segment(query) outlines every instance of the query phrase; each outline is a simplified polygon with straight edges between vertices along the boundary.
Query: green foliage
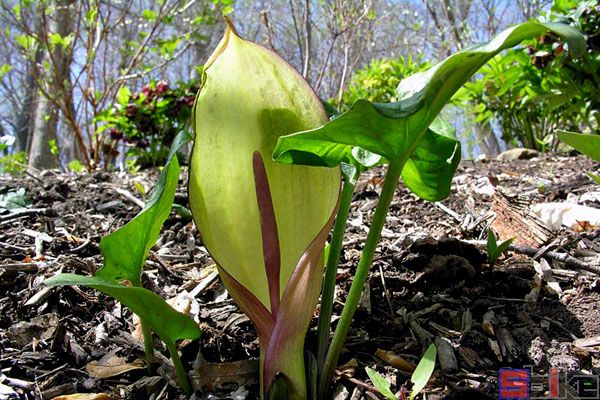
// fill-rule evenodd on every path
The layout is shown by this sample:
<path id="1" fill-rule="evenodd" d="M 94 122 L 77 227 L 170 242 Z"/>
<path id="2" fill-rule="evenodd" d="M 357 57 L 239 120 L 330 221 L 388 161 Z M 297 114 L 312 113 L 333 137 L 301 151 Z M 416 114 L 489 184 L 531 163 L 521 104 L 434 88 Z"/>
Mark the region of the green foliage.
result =
<path id="1" fill-rule="evenodd" d="M 398 400 L 391 390 L 389 382 L 384 377 L 374 370 L 368 367 L 365 368 L 367 374 L 371 380 L 373 384 L 387 400 Z"/>
<path id="2" fill-rule="evenodd" d="M 147 84 L 142 87 L 140 92 L 131 93 L 130 89 L 124 86 L 119 90 L 115 104 L 97 115 L 95 121 L 100 125 L 97 132 L 103 135 L 105 157 L 109 160 L 118 155 L 119 144 L 124 144 L 128 150 L 126 154 L 128 160 L 135 160 L 135 164 L 143 168 L 164 164 L 170 147 L 176 135 L 181 131 L 190 132 L 189 120 L 191 115 L 191 109 L 198 87 L 196 82 L 183 83 L 179 82 L 176 87 L 172 87 L 164 80 Z"/>
<path id="3" fill-rule="evenodd" d="M 97 272 L 98 276 L 118 282 L 125 280 L 131 281 L 135 286 L 140 286 L 140 276 L 143 265 L 150 249 L 157 239 L 162 225 L 170 213 L 179 177 L 179 166 L 173 150 L 172 150 L 167 164 L 160 174 L 158 181 L 144 209 L 133 219 L 119 229 L 101 240 L 100 248 L 104 256 L 104 267 Z M 188 136 L 179 135 L 172 148 L 179 148 Z"/>
<path id="4" fill-rule="evenodd" d="M 27 166 L 27 154 L 24 152 L 16 152 L 16 153 L 0 156 L 0 172 L 5 173 L 12 175 L 19 176 L 26 170 Z"/>
<path id="5" fill-rule="evenodd" d="M 567 23 L 587 35 L 585 52 L 580 53 L 554 33 L 544 34 L 525 42 L 525 46 L 509 50 L 505 55 L 496 57 L 480 71 L 482 79 L 464 85 L 463 98 L 476 114 L 476 121 L 493 130 L 495 125 L 500 125 L 503 140 L 512 145 L 544 150 L 557 147 L 554 132 L 557 128 L 591 133 L 600 130 L 600 74 L 600 46 L 598 33 L 600 29 L 600 8 L 595 1 L 576 2 L 572 1 L 556 1 L 552 9 L 552 19 Z"/>
<path id="6" fill-rule="evenodd" d="M 144 321 L 148 323 L 154 332 L 166 343 L 168 347 L 175 346 L 176 341 L 180 339 L 194 339 L 199 337 L 200 332 L 196 323 L 188 317 L 174 309 L 158 295 L 149 290 L 139 287 L 133 287 L 120 284 L 112 280 L 96 276 L 84 276 L 66 273 L 60 274 L 45 281 L 46 286 L 68 285 L 73 286 L 87 286 L 93 288 L 118 300 L 128 307 Z"/>
<path id="7" fill-rule="evenodd" d="M 401 80 L 417 72 L 423 71 L 429 68 L 432 64 L 422 60 L 422 55 L 415 58 L 409 55 L 408 57 L 400 57 L 396 59 L 384 59 L 374 60 L 366 67 L 358 71 L 354 75 L 342 97 L 343 109 L 347 108 L 358 100 L 363 99 L 373 102 L 383 103 L 386 102 L 394 102 L 398 100 L 398 96 L 396 92 L 396 88 Z"/>
<path id="8" fill-rule="evenodd" d="M 50 153 L 55 156 L 56 156 L 59 154 L 59 150 L 58 146 L 57 141 L 56 139 L 50 139 L 48 142 L 48 144 L 50 148 Z"/>
<path id="9" fill-rule="evenodd" d="M 495 265 L 497 259 L 501 256 L 503 252 L 507 250 L 512 242 L 513 242 L 514 238 L 509 239 L 504 241 L 499 244 L 497 243 L 497 239 L 493 231 L 489 228 L 488 233 L 487 245 L 488 261 L 489 265 L 491 266 Z"/>
<path id="10" fill-rule="evenodd" d="M 406 163 L 401 175 L 406 185 L 421 198 L 432 201 L 442 200 L 448 196 L 452 177 L 461 158 L 460 143 L 455 137 L 452 126 L 438 118 L 431 125 L 426 131 L 419 143 L 406 142 L 401 134 L 395 139 L 395 129 L 399 134 L 403 128 L 386 118 L 375 118 L 365 124 L 365 113 L 375 117 L 378 113 L 370 103 L 360 99 L 350 111 L 321 128 L 280 138 L 273 157 L 283 163 L 318 165 L 333 167 L 341 162 L 363 170 L 377 164 L 377 160 L 370 162 L 359 154 L 380 155 L 390 160 L 406 157 Z M 343 136 L 338 132 L 345 132 Z M 377 140 L 383 136 L 384 140 Z"/>
<path id="11" fill-rule="evenodd" d="M 412 400 L 418 395 L 427 384 L 433 372 L 435 367 L 437 351 L 435 345 L 431 344 L 428 348 L 415 369 L 410 379 L 413 384 L 412 390 L 409 399 Z M 391 390 L 389 382 L 381 375 L 374 370 L 366 366 L 366 371 L 373 384 L 387 400 L 395 400 L 397 399 Z"/>
<path id="12" fill-rule="evenodd" d="M 12 70 L 12 66 L 9 64 L 3 64 L 5 65 L 0 65 L 0 80 L 1 80 Z"/>
<path id="13" fill-rule="evenodd" d="M 453 133 L 446 124 L 436 121 L 437 116 L 458 90 L 487 62 L 502 51 L 515 46 L 524 40 L 549 32 L 565 37 L 574 55 L 580 55 L 585 49 L 584 37 L 575 29 L 563 24 L 530 21 L 507 29 L 487 43 L 454 54 L 427 70 L 410 76 L 402 80 L 396 89 L 397 101 L 390 103 L 373 103 L 361 99 L 357 100 L 349 110 L 319 128 L 295 133 L 280 137 L 273 153 L 273 159 L 285 163 L 334 166 L 340 163 L 348 163 L 354 148 L 358 147 L 384 157 L 390 164 L 352 285 L 323 365 L 319 390 L 320 396 L 325 396 L 364 286 L 400 175 L 412 191 L 423 198 L 438 200 L 448 195 L 450 182 L 460 159 L 460 144 L 452 137 Z M 412 397 L 424 386 L 434 367 L 435 351 L 428 351 L 421 367 L 414 376 L 415 390 Z"/>
<path id="14" fill-rule="evenodd" d="M 586 155 L 596 161 L 600 163 L 600 135 L 594 134 L 581 134 L 572 132 L 560 131 L 558 133 L 558 138 L 563 142 L 574 148 L 578 151 Z M 587 173 L 596 183 L 600 184 L 600 176 L 591 173 Z"/>
<path id="15" fill-rule="evenodd" d="M 411 381 L 413 385 L 409 400 L 413 400 L 422 390 L 427 384 L 434 370 L 436 361 L 437 350 L 435 344 L 430 344 L 430 345 L 421 359 L 411 377 Z"/>
<path id="16" fill-rule="evenodd" d="M 559 131 L 558 136 L 560 140 L 596 161 L 600 163 L 600 135 L 594 134 L 582 134 L 573 132 Z"/>
<path id="17" fill-rule="evenodd" d="M 429 128 L 435 136 L 433 121 L 444 106 L 466 81 L 483 65 L 501 51 L 514 46 L 524 40 L 548 31 L 567 37 L 573 51 L 584 51 L 583 37 L 574 29 L 562 24 L 527 22 L 506 30 L 491 42 L 455 54 L 426 71 L 415 74 L 401 81 L 397 89 L 398 101 L 393 103 L 371 103 L 365 100 L 359 100 L 346 112 L 320 128 L 281 137 L 274 152 L 274 158 L 281 162 L 331 166 L 347 160 L 352 148 L 357 146 L 384 157 L 391 163 L 398 160 L 405 162 L 419 146 L 424 146 L 420 151 L 424 159 L 433 159 L 437 157 L 428 147 L 419 143 Z M 456 143 L 447 142 L 446 146 L 456 151 Z M 444 163 L 449 167 L 453 164 L 453 160 L 448 160 Z M 426 171 L 422 171 L 423 178 L 428 177 Z M 447 133 L 441 135 L 447 137 Z"/>
<path id="18" fill-rule="evenodd" d="M 64 37 L 62 36 L 58 33 L 49 33 L 48 38 L 49 42 L 52 47 L 53 48 L 57 46 L 63 48 L 61 49 L 66 49 L 71 45 L 73 41 L 73 37 L 72 35 L 68 35 Z"/>
<path id="19" fill-rule="evenodd" d="M 104 265 L 95 276 L 80 276 L 72 274 L 59 274 L 45 281 L 46 286 L 69 285 L 83 285 L 91 287 L 113 297 L 132 309 L 140 317 L 144 331 L 148 325 L 165 343 L 172 357 L 181 384 L 185 392 L 189 394 L 190 388 L 176 349 L 176 341 L 183 338 L 196 339 L 201 334 L 198 326 L 186 316 L 176 311 L 155 293 L 141 287 L 141 276 L 142 268 L 151 247 L 158 238 L 159 232 L 171 209 L 179 176 L 179 166 L 175 152 L 191 138 L 183 132 L 175 140 L 167 159 L 167 164 L 161 173 L 155 188 L 145 207 L 135 218 L 119 229 L 101 240 L 100 248 L 104 258 Z M 151 336 L 144 333 L 147 352 L 152 349 Z M 124 281 L 129 282 L 132 286 L 120 283 Z"/>
<path id="20" fill-rule="evenodd" d="M 67 168 L 72 172 L 76 174 L 81 173 L 85 171 L 85 166 L 78 160 L 72 160 L 67 164 Z"/>

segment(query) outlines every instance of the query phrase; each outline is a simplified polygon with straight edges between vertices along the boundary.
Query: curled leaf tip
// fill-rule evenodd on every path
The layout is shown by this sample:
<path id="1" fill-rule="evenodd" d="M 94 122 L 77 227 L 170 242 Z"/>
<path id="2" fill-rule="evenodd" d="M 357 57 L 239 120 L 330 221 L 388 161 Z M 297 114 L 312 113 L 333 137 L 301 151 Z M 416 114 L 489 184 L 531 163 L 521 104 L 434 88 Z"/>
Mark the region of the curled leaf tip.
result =
<path id="1" fill-rule="evenodd" d="M 223 17 L 227 25 L 227 30 L 235 35 L 239 37 L 239 35 L 235 26 L 233 22 L 229 16 L 225 15 Z"/>

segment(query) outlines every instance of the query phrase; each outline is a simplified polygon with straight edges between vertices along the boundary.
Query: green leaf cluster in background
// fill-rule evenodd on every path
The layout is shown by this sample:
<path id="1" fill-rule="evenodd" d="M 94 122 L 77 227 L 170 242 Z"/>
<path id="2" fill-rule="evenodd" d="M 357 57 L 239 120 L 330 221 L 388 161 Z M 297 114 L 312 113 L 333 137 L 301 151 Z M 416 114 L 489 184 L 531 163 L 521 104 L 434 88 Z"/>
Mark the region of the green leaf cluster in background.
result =
<path id="1" fill-rule="evenodd" d="M 0 194 L 0 212 L 5 212 L 9 211 L 14 212 L 25 209 L 31 206 L 32 201 L 26 194 L 25 188 L 19 188 L 19 189 Z"/>
<path id="2" fill-rule="evenodd" d="M 398 96 L 396 92 L 396 88 L 401 80 L 417 72 L 423 71 L 431 67 L 432 63 L 423 60 L 422 54 L 416 57 L 410 56 L 404 57 L 372 60 L 370 64 L 354 73 L 348 87 L 344 93 L 342 99 L 341 109 L 345 110 L 359 99 L 363 99 L 376 103 L 394 102 L 398 100 Z"/>
<path id="3" fill-rule="evenodd" d="M 191 134 L 191 128 L 189 122 L 193 103 L 198 87 L 198 82 L 192 81 L 186 83 L 178 82 L 174 87 L 165 81 L 152 81 L 142 87 L 141 91 L 132 93 L 128 87 L 124 86 L 118 91 L 115 104 L 97 114 L 95 120 L 99 125 L 97 132 L 104 138 L 106 157 L 113 160 L 124 145 L 126 149 L 126 159 L 143 168 L 162 165 L 166 162 L 170 148 L 177 134 L 182 131 Z"/>
<path id="4" fill-rule="evenodd" d="M 467 83 L 461 93 L 460 99 L 482 128 L 493 132 L 511 146 L 520 146 L 541 150 L 556 150 L 558 144 L 555 134 L 556 129 L 594 133 L 600 129 L 600 48 L 597 42 L 600 29 L 600 8 L 595 0 L 577 1 L 576 0 L 555 1 L 550 14 L 552 20 L 568 24 L 586 34 L 586 40 L 579 45 L 573 46 L 560 37 L 560 32 L 539 34 L 524 42 L 523 46 L 508 50 L 505 54 L 496 57 L 480 70 L 481 79 Z"/>

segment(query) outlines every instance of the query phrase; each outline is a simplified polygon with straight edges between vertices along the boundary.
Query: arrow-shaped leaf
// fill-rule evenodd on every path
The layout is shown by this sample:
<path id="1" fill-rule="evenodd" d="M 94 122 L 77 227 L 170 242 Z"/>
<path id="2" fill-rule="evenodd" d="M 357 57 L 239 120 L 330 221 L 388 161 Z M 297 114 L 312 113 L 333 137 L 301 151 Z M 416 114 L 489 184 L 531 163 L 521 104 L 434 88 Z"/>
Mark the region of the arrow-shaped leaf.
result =
<path id="1" fill-rule="evenodd" d="M 428 70 L 411 76 L 400 82 L 397 91 L 400 101 L 393 103 L 371 103 L 365 100 L 359 100 L 345 113 L 319 128 L 280 137 L 273 154 L 275 160 L 285 163 L 334 166 L 341 162 L 350 163 L 352 148 L 359 147 L 382 156 L 390 162 L 397 161 L 406 162 L 416 149 L 416 157 L 407 163 L 409 171 L 402 175 L 408 180 L 407 185 L 423 198 L 439 199 L 446 190 L 448 174 L 442 171 L 439 162 L 443 160 L 441 155 L 432 155 L 432 151 L 448 156 L 447 170 L 451 170 L 459 153 L 455 142 L 436 137 L 428 129 L 444 106 L 462 85 L 475 74 L 477 70 L 493 57 L 503 50 L 515 46 L 523 40 L 551 31 L 565 38 L 574 57 L 580 54 L 585 50 L 585 40 L 577 30 L 566 25 L 531 21 L 509 28 L 487 43 L 456 53 Z M 440 181 L 436 183 L 432 178 L 437 175 Z M 424 144 L 418 143 L 424 136 Z"/>
<path id="2" fill-rule="evenodd" d="M 106 236 L 101 240 L 100 248 L 104 257 L 104 267 L 97 272 L 97 276 L 118 282 L 125 280 L 131 281 L 135 286 L 139 286 L 141 269 L 151 248 L 157 240 L 162 226 L 169 214 L 172 206 L 179 175 L 179 166 L 176 154 L 177 150 L 192 138 L 183 130 L 174 140 L 166 165 L 160 175 L 156 185 L 144 209 L 135 217 L 125 225 L 116 231 Z"/>
<path id="3" fill-rule="evenodd" d="M 54 276 L 44 281 L 46 286 L 58 286 L 62 285 L 77 286 L 81 285 L 91 287 L 116 299 L 128 307 L 143 320 L 149 324 L 152 329 L 165 343 L 174 345 L 177 340 L 184 339 L 195 339 L 199 337 L 201 332 L 196 323 L 187 316 L 175 310 L 159 296 L 152 291 L 139 287 L 126 286 L 97 276 L 84 276 L 66 273 Z"/>

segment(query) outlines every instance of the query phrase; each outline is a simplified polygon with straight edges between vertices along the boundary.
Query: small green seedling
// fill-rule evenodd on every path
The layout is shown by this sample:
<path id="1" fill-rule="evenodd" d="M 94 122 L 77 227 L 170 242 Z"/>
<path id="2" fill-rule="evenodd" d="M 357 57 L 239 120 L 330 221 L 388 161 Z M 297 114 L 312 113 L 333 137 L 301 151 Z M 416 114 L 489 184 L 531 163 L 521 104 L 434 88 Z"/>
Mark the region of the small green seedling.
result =
<path id="1" fill-rule="evenodd" d="M 435 366 L 437 350 L 435 344 L 431 344 L 421 359 L 410 378 L 413 385 L 409 400 L 413 400 L 422 390 L 427 384 L 434 370 Z M 365 369 L 374 386 L 379 390 L 381 394 L 389 400 L 398 400 L 391 390 L 389 382 L 380 374 L 367 366 Z M 405 398 L 402 391 L 401 398 L 404 400 Z"/>
<path id="2" fill-rule="evenodd" d="M 487 245 L 488 261 L 489 265 L 491 266 L 495 265 L 496 261 L 502 254 L 504 252 L 508 249 L 511 243 L 513 242 L 514 238 L 511 238 L 502 242 L 499 244 L 497 243 L 497 239 L 493 231 L 489 228 L 488 233 Z"/>
<path id="3" fill-rule="evenodd" d="M 558 131 L 558 138 L 568 145 L 576 149 L 576 150 L 598 162 L 600 162 L 600 135 L 596 134 L 586 134 L 563 131 Z M 600 185 L 600 176 L 592 173 L 588 172 L 588 176 Z"/>
<path id="4" fill-rule="evenodd" d="M 385 379 L 386 378 L 374 370 L 368 367 L 365 368 L 367 374 L 371 380 L 373 384 L 386 399 L 391 400 L 398 400 L 391 390 L 389 382 Z"/>
<path id="5" fill-rule="evenodd" d="M 138 193 L 144 198 L 145 198 L 147 194 L 144 185 L 139 182 L 134 182 L 134 186 Z"/>
<path id="6" fill-rule="evenodd" d="M 85 165 L 83 164 L 78 160 L 71 160 L 67 165 L 68 170 L 76 174 L 77 174 L 81 173 L 85 171 Z"/>
<path id="7" fill-rule="evenodd" d="M 0 194 L 0 212 L 10 211 L 14 212 L 26 209 L 26 208 L 31 206 L 32 202 L 30 198 L 26 194 L 25 188 L 20 188 L 15 191 L 10 191 L 4 194 Z"/>
<path id="8" fill-rule="evenodd" d="M 433 344 L 430 345 L 421 359 L 410 379 L 413 384 L 413 387 L 410 395 L 409 400 L 413 400 L 422 390 L 427 384 L 431 377 L 435 367 L 437 352 L 436 346 Z"/>

